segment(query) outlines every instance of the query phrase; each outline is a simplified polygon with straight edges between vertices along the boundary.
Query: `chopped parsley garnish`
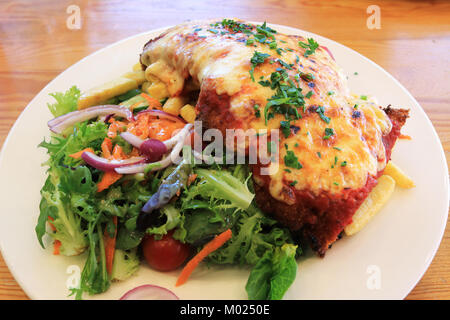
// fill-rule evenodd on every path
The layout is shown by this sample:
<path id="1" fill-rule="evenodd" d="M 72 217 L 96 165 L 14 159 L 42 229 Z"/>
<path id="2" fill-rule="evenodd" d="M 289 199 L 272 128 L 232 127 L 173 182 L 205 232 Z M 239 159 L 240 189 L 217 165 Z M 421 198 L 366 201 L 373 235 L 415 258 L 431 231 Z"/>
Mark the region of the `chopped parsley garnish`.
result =
<path id="1" fill-rule="evenodd" d="M 338 161 L 338 157 L 336 156 L 335 155 L 334 161 L 334 165 L 336 165 Z"/>
<path id="2" fill-rule="evenodd" d="M 338 147 L 333 147 L 333 149 L 335 149 L 339 151 L 342 151 L 342 149 Z"/>
<path id="3" fill-rule="evenodd" d="M 287 153 L 284 158 L 285 165 L 292 168 L 296 169 L 300 169 L 303 167 L 300 162 L 299 162 L 297 157 L 296 157 L 294 152 L 290 150 L 288 150 Z"/>
<path id="4" fill-rule="evenodd" d="M 358 75 L 358 72 L 354 72 L 354 75 Z"/>
<path id="5" fill-rule="evenodd" d="M 267 150 L 270 154 L 271 153 L 276 151 L 276 143 L 272 141 L 271 141 L 267 143 Z"/>
<path id="6" fill-rule="evenodd" d="M 333 129 L 331 128 L 325 128 L 325 134 L 323 138 L 324 140 L 328 140 L 329 139 L 335 134 Z"/>
<path id="7" fill-rule="evenodd" d="M 254 39 L 250 39 L 250 38 L 246 40 L 246 45 L 252 45 L 254 43 Z"/>
<path id="8" fill-rule="evenodd" d="M 318 157 L 321 158 L 321 152 L 317 152 Z"/>
<path id="9" fill-rule="evenodd" d="M 301 78 L 305 81 L 313 81 L 315 78 L 313 74 L 311 73 L 304 73 L 300 71 L 299 70 L 299 74 Z"/>
<path id="10" fill-rule="evenodd" d="M 286 139 L 287 138 L 288 138 L 291 133 L 290 125 L 290 121 L 282 121 L 280 122 L 281 130 L 282 132 Z"/>
<path id="11" fill-rule="evenodd" d="M 330 118 L 328 117 L 324 114 L 325 110 L 323 106 L 318 106 L 316 109 L 316 111 L 321 119 L 328 124 L 330 123 Z"/>
<path id="12" fill-rule="evenodd" d="M 328 91 L 327 94 L 329 95 L 333 95 L 334 93 L 334 91 Z"/>
<path id="13" fill-rule="evenodd" d="M 343 167 L 347 166 L 347 161 L 343 161 L 342 163 L 341 161 L 341 167 Z"/>
<path id="14" fill-rule="evenodd" d="M 223 27 L 230 29 L 235 32 L 250 33 L 251 33 L 252 26 L 230 19 L 223 19 L 221 23 Z"/>
<path id="15" fill-rule="evenodd" d="M 355 104 L 353 108 L 356 109 L 358 108 L 358 104 Z"/>
<path id="16" fill-rule="evenodd" d="M 310 38 L 308 38 L 307 41 L 307 43 L 299 41 L 298 44 L 298 45 L 306 50 L 304 54 L 305 57 L 307 57 L 310 55 L 314 54 L 316 49 L 320 46 L 319 45 L 314 39 Z"/>
<path id="17" fill-rule="evenodd" d="M 298 182 L 299 181 L 295 180 L 293 181 L 288 185 L 292 186 L 295 186 Z"/>
<path id="18" fill-rule="evenodd" d="M 363 95 L 361 95 L 360 98 L 362 100 L 367 100 L 367 96 Z"/>
<path id="19" fill-rule="evenodd" d="M 263 34 L 270 38 L 275 39 L 274 34 L 278 32 L 277 31 L 271 28 L 266 25 L 266 22 L 264 22 L 261 26 L 257 26 L 256 29 L 258 33 Z"/>
<path id="20" fill-rule="evenodd" d="M 339 186 L 339 183 L 335 182 L 333 182 L 334 185 Z"/>
<path id="21" fill-rule="evenodd" d="M 252 65 L 250 72 L 251 77 L 253 81 L 255 81 L 253 73 L 256 66 L 265 62 L 266 58 L 270 57 L 270 55 L 265 53 L 260 53 L 262 52 L 255 51 L 253 56 L 250 61 Z"/>
<path id="22" fill-rule="evenodd" d="M 260 106 L 257 104 L 256 103 L 253 107 L 255 111 L 255 115 L 258 119 L 259 118 L 261 117 L 260 108 L 259 110 Z"/>

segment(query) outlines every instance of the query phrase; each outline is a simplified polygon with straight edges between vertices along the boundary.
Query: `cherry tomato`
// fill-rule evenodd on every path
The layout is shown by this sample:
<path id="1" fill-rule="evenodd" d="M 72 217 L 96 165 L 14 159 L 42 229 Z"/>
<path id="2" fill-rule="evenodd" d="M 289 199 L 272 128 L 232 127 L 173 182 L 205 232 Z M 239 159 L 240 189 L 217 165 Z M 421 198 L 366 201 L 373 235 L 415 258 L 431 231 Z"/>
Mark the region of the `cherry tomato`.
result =
<path id="1" fill-rule="evenodd" d="M 188 257 L 190 252 L 190 246 L 177 240 L 172 237 L 172 232 L 170 232 L 163 236 L 160 240 L 156 240 L 153 235 L 151 236 L 146 236 L 143 241 L 142 246 L 144 256 L 148 264 L 153 268 L 160 271 L 171 271 L 176 269 L 182 265 Z"/>

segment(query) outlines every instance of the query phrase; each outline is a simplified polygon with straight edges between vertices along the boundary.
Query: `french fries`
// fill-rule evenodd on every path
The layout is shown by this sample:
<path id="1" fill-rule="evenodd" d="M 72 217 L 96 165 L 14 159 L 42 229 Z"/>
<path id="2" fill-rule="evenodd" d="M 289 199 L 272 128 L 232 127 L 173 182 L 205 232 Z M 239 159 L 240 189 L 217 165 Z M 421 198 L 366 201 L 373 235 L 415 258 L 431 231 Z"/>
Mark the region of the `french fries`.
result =
<path id="1" fill-rule="evenodd" d="M 185 104 L 185 99 L 181 97 L 172 97 L 167 100 L 162 107 L 164 111 L 170 114 L 177 116 L 180 114 L 180 110 Z"/>
<path id="2" fill-rule="evenodd" d="M 385 171 L 384 169 L 384 174 L 389 176 L 393 178 L 398 186 L 402 188 L 407 188 L 407 189 L 415 187 L 415 185 L 412 179 L 405 174 L 400 168 L 391 161 L 386 165 Z"/>
<path id="3" fill-rule="evenodd" d="M 144 71 L 142 70 L 138 71 L 134 71 L 125 73 L 122 77 L 123 77 L 134 80 L 138 83 L 136 84 L 140 85 L 143 84 L 146 80 Z"/>
<path id="4" fill-rule="evenodd" d="M 189 104 L 185 104 L 180 110 L 180 114 L 185 121 L 189 123 L 194 123 L 194 122 L 196 118 L 196 114 L 195 107 Z"/>
<path id="5" fill-rule="evenodd" d="M 135 80 L 123 77 L 119 77 L 104 84 L 93 88 L 86 92 L 82 94 L 78 101 L 78 109 L 82 109 L 96 105 L 100 103 L 116 96 L 124 93 L 130 90 L 138 88 L 138 84 Z"/>
<path id="6" fill-rule="evenodd" d="M 350 236 L 355 234 L 361 230 L 380 210 L 387 202 L 390 198 L 394 190 L 396 184 L 394 179 L 388 175 L 382 175 L 378 180 L 378 184 L 374 187 L 362 204 L 356 212 L 353 217 L 353 221 L 350 225 L 346 226 L 344 230 L 346 235 Z"/>

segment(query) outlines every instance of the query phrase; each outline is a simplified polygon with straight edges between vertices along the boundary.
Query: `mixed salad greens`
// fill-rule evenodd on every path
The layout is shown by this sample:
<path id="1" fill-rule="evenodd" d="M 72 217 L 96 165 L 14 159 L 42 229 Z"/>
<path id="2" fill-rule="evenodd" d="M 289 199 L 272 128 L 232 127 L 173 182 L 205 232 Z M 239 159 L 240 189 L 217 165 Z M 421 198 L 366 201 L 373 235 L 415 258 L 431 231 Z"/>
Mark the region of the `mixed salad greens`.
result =
<path id="1" fill-rule="evenodd" d="M 149 260 L 143 244 L 148 239 L 156 243 L 169 237 L 189 250 L 187 257 L 192 257 L 220 234 L 228 231 L 232 237 L 207 255 L 206 260 L 210 264 L 252 266 L 246 287 L 249 299 L 281 299 L 295 278 L 297 267 L 296 259 L 301 253 L 301 249 L 288 230 L 260 211 L 255 204 L 251 175 L 246 165 L 196 165 L 187 157 L 178 164 L 172 164 L 159 170 L 148 170 L 139 173 L 119 175 L 105 184 L 107 173 L 87 163 L 84 157 L 79 156 L 81 151 L 89 150 L 96 155 L 103 155 L 109 145 L 109 152 L 119 152 L 125 155 L 136 153 L 136 148 L 120 135 L 110 135 L 111 126 L 126 122 L 123 118 L 113 115 L 105 118 L 99 117 L 76 123 L 63 133 L 53 133 L 49 141 L 44 140 L 39 146 L 47 150 L 49 158 L 46 162 L 48 176 L 41 191 L 40 213 L 35 230 L 40 244 L 44 247 L 44 236 L 48 235 L 53 240 L 54 254 L 69 256 L 84 254 L 86 258 L 79 287 L 72 290 L 77 299 L 81 299 L 84 293 L 97 294 L 107 291 L 112 282 L 125 280 L 138 271 L 142 260 Z M 80 92 L 75 86 L 64 93 L 52 94 L 56 102 L 47 106 L 56 118 L 76 111 Z M 128 100 L 137 98 L 140 90 L 131 90 L 125 94 L 114 98 L 115 103 L 129 106 Z M 183 147 L 183 156 L 191 152 L 189 147 Z M 137 112 L 149 108 L 145 106 L 132 111 Z"/>

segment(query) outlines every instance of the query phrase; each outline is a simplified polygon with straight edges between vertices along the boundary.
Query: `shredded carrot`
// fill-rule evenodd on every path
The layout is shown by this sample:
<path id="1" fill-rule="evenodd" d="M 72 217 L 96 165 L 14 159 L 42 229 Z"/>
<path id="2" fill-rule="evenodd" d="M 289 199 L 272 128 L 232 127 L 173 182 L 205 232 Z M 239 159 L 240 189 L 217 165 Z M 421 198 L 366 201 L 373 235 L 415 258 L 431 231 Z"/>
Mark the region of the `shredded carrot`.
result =
<path id="1" fill-rule="evenodd" d="M 117 136 L 117 132 L 122 132 L 126 129 L 126 125 L 124 122 L 115 120 L 114 118 L 110 118 L 108 121 L 110 124 L 108 129 L 107 136 L 110 138 L 114 138 Z"/>
<path id="2" fill-rule="evenodd" d="M 183 269 L 176 282 L 176 286 L 180 286 L 186 282 L 191 274 L 201 261 L 205 258 L 211 253 L 218 249 L 230 239 L 232 235 L 231 229 L 228 229 L 214 238 L 214 239 L 205 245 L 202 250 L 189 261 Z"/>
<path id="3" fill-rule="evenodd" d="M 161 105 L 160 101 L 156 99 L 151 97 L 148 95 L 144 93 L 141 93 L 141 96 L 147 100 L 149 104 L 149 108 L 152 108 L 161 109 L 162 106 Z"/>
<path id="4" fill-rule="evenodd" d="M 410 140 L 412 140 L 412 137 L 408 135 L 400 134 L 399 137 L 399 139 Z"/>
<path id="5" fill-rule="evenodd" d="M 133 104 L 129 107 L 130 111 L 132 111 L 138 106 L 142 103 L 141 102 L 137 102 Z"/>
<path id="6" fill-rule="evenodd" d="M 108 138 L 105 138 L 101 145 L 101 147 L 103 155 L 104 158 L 109 159 L 113 156 L 111 155 L 112 151 L 112 140 Z"/>
<path id="7" fill-rule="evenodd" d="M 60 253 L 61 242 L 58 240 L 54 240 L 53 246 L 54 244 L 54 249 L 53 254 L 55 255 L 59 255 Z"/>
<path id="8" fill-rule="evenodd" d="M 119 160 L 121 160 L 127 158 L 127 157 L 124 153 L 122 147 L 120 145 L 116 144 L 114 147 L 112 155 L 114 159 Z"/>
<path id="9" fill-rule="evenodd" d="M 122 177 L 122 175 L 114 171 L 105 171 L 103 175 L 101 180 L 97 183 L 97 192 L 100 192 L 108 188 Z"/>
<path id="10" fill-rule="evenodd" d="M 115 229 L 114 236 L 111 238 L 109 234 L 105 228 L 104 235 L 105 249 L 106 263 L 106 267 L 109 274 L 113 273 L 112 272 L 113 262 L 114 258 L 116 241 L 117 233 L 117 216 L 113 216 L 113 222 L 116 228 Z"/>
<path id="11" fill-rule="evenodd" d="M 95 153 L 93 149 L 91 148 L 86 148 L 80 151 L 69 155 L 71 157 L 75 159 L 80 159 L 83 153 L 86 152 L 90 152 Z"/>
<path id="12" fill-rule="evenodd" d="M 56 227 L 52 224 L 54 223 L 49 222 L 50 228 L 53 230 L 51 231 L 56 231 Z M 50 216 L 48 216 L 48 220 L 53 221 L 55 220 Z"/>
<path id="13" fill-rule="evenodd" d="M 130 158 L 131 157 L 136 157 L 140 155 L 139 150 L 138 148 L 134 147 L 133 147 L 132 151 L 128 154 Z"/>
<path id="14" fill-rule="evenodd" d="M 174 134 L 178 130 L 184 127 L 184 123 L 180 122 L 176 122 L 166 119 L 155 119 L 150 122 L 148 128 L 149 128 L 148 137 L 162 141 L 170 139 Z"/>
<path id="15" fill-rule="evenodd" d="M 196 179 L 198 175 L 196 174 L 191 174 L 188 176 L 187 185 L 188 186 L 193 183 Z"/>

